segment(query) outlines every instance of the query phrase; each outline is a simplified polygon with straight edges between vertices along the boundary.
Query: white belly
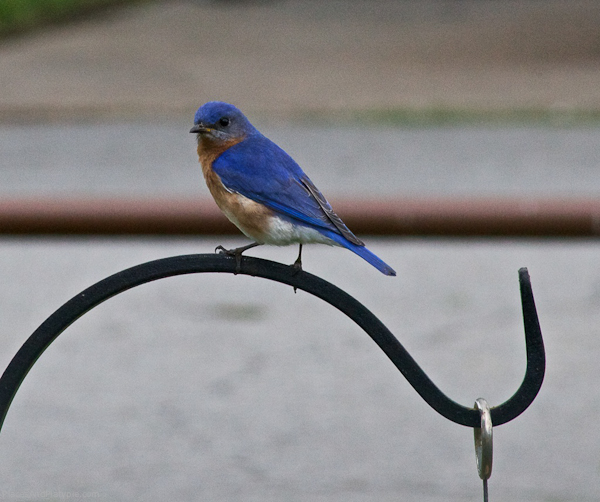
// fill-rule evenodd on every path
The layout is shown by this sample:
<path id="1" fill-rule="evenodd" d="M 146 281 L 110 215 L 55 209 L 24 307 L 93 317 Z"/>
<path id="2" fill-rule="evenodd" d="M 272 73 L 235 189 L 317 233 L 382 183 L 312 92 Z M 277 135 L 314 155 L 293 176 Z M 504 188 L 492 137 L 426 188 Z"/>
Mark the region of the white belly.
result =
<path id="1" fill-rule="evenodd" d="M 317 243 L 331 245 L 339 245 L 335 242 L 314 229 L 299 225 L 294 224 L 277 216 L 273 216 L 270 218 L 267 235 L 264 238 L 264 243 L 273 245 L 282 246 L 293 244 L 306 244 Z"/>
<path id="2" fill-rule="evenodd" d="M 336 242 L 326 237 L 316 230 L 305 226 L 295 224 L 277 215 L 273 211 L 258 203 L 238 193 L 230 192 L 223 188 L 224 197 L 214 195 L 217 203 L 225 215 L 249 238 L 259 243 L 280 246 L 285 246 L 293 244 L 306 244 L 317 243 L 338 246 Z"/>

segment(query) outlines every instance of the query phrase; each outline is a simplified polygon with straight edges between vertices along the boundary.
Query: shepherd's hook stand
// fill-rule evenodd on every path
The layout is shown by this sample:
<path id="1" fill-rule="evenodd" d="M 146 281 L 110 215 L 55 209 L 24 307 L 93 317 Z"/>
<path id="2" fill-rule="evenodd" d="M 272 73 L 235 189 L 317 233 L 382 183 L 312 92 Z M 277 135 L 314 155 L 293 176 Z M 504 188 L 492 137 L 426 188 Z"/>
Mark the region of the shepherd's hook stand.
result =
<path id="1" fill-rule="evenodd" d="M 26 341 L 11 361 L 0 379 L 0 429 L 12 401 L 22 382 L 39 357 L 63 331 L 80 317 L 109 298 L 137 286 L 168 277 L 196 273 L 226 273 L 247 275 L 272 280 L 302 290 L 327 302 L 345 314 L 363 329 L 383 351 L 423 399 L 436 411 L 446 418 L 458 424 L 474 428 L 479 471 L 484 483 L 484 494 L 487 498 L 487 479 L 491 473 L 491 424 L 498 426 L 508 422 L 518 416 L 532 403 L 541 387 L 545 370 L 545 351 L 528 272 L 526 268 L 519 269 L 519 276 L 525 335 L 527 365 L 524 379 L 515 394 L 505 402 L 489 409 L 484 400 L 478 400 L 475 408 L 465 407 L 452 400 L 439 390 L 400 343 L 375 315 L 355 299 L 329 282 L 311 274 L 280 263 L 244 256 L 238 269 L 235 257 L 213 254 L 202 254 L 171 257 L 149 262 L 121 271 L 98 282 L 71 299 L 50 316 Z"/>

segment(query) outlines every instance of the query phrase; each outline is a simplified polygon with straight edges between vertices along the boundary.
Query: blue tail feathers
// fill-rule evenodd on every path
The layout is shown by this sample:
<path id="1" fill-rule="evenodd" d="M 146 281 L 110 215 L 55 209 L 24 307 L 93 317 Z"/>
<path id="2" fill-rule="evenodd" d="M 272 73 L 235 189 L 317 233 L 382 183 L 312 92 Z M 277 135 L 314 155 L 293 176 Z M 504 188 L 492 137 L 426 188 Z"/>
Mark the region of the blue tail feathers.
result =
<path id="1" fill-rule="evenodd" d="M 349 243 L 344 246 L 365 260 L 384 274 L 390 276 L 396 276 L 395 270 L 393 269 L 382 260 L 364 246 L 359 246 Z"/>
<path id="2" fill-rule="evenodd" d="M 355 253 L 377 269 L 382 273 L 389 276 L 396 276 L 396 272 L 382 260 L 364 246 L 357 245 L 350 242 L 342 236 L 336 233 L 328 231 L 323 231 L 321 232 L 343 247 L 344 247 Z"/>

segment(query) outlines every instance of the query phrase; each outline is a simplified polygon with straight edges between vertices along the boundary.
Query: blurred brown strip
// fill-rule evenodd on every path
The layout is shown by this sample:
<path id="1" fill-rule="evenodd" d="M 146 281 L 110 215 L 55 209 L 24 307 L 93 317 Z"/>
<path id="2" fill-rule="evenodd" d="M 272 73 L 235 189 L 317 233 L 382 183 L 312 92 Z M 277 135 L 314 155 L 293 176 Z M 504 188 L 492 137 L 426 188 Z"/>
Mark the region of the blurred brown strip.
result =
<path id="1" fill-rule="evenodd" d="M 333 207 L 353 231 L 359 235 L 491 236 L 600 236 L 600 200 L 583 199 L 524 199 L 423 199 L 333 200 Z M 0 201 L 0 234 L 93 235 L 116 235 L 120 234 L 143 235 L 239 234 L 238 230 L 222 215 L 212 200 L 184 199 L 88 199 L 82 200 L 60 199 L 18 199 Z"/>

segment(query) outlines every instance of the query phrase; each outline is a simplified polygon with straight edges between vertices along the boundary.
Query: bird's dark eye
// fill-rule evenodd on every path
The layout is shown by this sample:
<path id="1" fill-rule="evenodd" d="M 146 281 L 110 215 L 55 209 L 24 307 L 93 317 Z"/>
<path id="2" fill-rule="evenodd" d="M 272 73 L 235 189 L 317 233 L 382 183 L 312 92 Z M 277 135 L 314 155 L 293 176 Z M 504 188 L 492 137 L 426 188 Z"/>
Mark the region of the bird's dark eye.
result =
<path id="1" fill-rule="evenodd" d="M 224 118 L 219 119 L 219 124 L 224 127 L 227 127 L 230 123 L 230 119 L 226 117 L 222 117 Z"/>

